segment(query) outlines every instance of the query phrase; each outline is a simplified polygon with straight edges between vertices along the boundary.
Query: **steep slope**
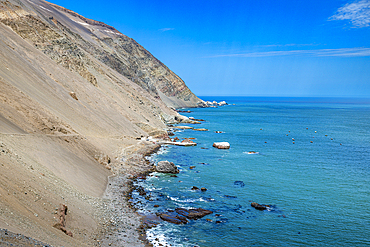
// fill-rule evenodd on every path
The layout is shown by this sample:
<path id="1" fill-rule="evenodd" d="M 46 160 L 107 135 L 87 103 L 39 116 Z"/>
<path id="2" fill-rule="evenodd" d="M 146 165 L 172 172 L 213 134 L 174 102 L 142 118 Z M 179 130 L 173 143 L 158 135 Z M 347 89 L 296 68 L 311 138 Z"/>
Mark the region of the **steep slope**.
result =
<path id="1" fill-rule="evenodd" d="M 46 2 L 37 0 L 0 0 L 0 227 L 23 234 L 56 246 L 97 246 L 95 239 L 100 231 L 113 223 L 115 217 L 108 209 L 111 201 L 102 198 L 112 169 L 120 168 L 120 172 L 129 175 L 134 168 L 124 162 L 126 154 L 141 148 L 144 144 L 138 141 L 142 136 L 167 134 L 165 120 L 172 120 L 180 116 L 169 107 L 202 106 L 202 101 L 192 94 L 183 81 L 134 41 L 108 25 L 84 18 L 73 12 Z M 52 226 L 58 222 L 55 212 L 60 204 L 68 205 L 67 228 L 73 232 L 73 239 Z M 133 216 L 128 226 L 138 226 L 139 222 Z M 126 239 L 138 237 L 133 229 Z M 132 242 L 131 246 L 140 245 L 140 242 Z"/>
<path id="2" fill-rule="evenodd" d="M 13 1 L 3 3 L 2 22 L 11 28 L 23 38 L 27 40 L 58 63 L 71 70 L 77 72 L 97 87 L 99 83 L 99 76 L 105 76 L 99 65 L 95 60 L 96 59 L 142 87 L 155 97 L 160 97 L 167 105 L 175 108 L 184 107 L 195 107 L 203 105 L 202 101 L 193 94 L 181 79 L 134 40 L 122 34 L 115 29 L 103 23 L 88 19 L 62 7 L 39 0 L 27 1 Z M 20 11 L 17 6 L 23 5 Z"/>

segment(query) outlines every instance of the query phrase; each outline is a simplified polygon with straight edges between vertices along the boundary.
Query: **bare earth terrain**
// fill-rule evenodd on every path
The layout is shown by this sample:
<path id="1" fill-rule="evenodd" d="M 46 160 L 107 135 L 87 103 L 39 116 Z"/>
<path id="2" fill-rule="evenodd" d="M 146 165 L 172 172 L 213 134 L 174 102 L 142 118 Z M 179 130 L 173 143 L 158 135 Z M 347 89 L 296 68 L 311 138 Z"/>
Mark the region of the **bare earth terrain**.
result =
<path id="1" fill-rule="evenodd" d="M 127 181 L 134 174 L 147 169 L 142 155 L 149 144 L 138 140 L 142 137 L 153 136 L 167 137 L 166 123 L 179 119 L 184 120 L 171 108 L 200 106 L 204 103 L 192 93 L 181 79 L 136 42 L 106 24 L 85 18 L 71 11 L 41 0 L 0 0 L 0 230 L 0 246 L 11 244 L 25 246 L 27 241 L 35 246 L 39 241 L 55 246 L 142 246 L 137 229 L 140 224 L 138 216 L 125 204 L 122 191 L 127 189 Z M 64 226 L 55 226 L 61 219 L 59 209 L 63 204 L 67 207 Z M 22 234 L 33 239 L 20 238 L 17 234 Z"/>

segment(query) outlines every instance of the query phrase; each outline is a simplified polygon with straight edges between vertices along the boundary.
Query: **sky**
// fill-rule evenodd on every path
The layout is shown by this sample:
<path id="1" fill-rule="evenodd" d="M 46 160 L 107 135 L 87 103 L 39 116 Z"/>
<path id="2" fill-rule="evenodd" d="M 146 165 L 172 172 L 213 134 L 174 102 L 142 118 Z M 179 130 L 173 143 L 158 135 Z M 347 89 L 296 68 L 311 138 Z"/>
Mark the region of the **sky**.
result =
<path id="1" fill-rule="evenodd" d="M 86 17 L 103 22 L 114 27 L 122 33 L 134 39 L 183 79 L 189 88 L 198 96 L 276 96 L 299 97 L 357 97 L 370 98 L 370 0 L 308 0 L 304 1 L 290 0 L 179 0 L 138 0 L 132 1 L 102 0 L 49 0 L 52 2 L 72 10 Z"/>

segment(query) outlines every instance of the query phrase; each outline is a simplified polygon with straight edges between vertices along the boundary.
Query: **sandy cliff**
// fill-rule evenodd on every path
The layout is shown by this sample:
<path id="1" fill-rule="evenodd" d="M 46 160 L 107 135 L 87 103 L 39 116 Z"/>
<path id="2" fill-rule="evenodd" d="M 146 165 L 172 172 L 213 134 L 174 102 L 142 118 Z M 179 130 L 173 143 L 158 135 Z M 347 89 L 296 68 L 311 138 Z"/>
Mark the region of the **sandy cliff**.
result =
<path id="1" fill-rule="evenodd" d="M 96 238 L 106 219 L 110 201 L 102 198 L 112 167 L 122 167 L 123 171 L 132 171 L 121 156 L 141 147 L 137 139 L 143 136 L 165 134 L 165 119 L 172 119 L 178 114 L 169 107 L 195 107 L 203 104 L 186 86 L 180 78 L 136 42 L 106 24 L 85 18 L 71 11 L 44 1 L 36 0 L 0 0 L 0 227 L 29 236 L 56 246 L 92 246 L 97 244 Z M 57 209 L 61 203 L 68 206 L 67 229 L 73 232 L 73 239 L 52 226 L 58 222 Z M 139 223 L 132 218 L 132 226 Z"/>

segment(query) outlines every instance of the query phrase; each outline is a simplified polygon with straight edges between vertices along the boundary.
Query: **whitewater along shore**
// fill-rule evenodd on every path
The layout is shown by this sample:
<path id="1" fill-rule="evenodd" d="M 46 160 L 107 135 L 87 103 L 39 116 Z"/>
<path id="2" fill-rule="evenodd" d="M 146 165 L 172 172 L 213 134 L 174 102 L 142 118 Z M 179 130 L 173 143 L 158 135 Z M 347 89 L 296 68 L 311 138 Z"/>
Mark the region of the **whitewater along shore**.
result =
<path id="1" fill-rule="evenodd" d="M 102 246 L 152 246 L 146 239 L 145 229 L 142 227 L 143 223 L 143 217 L 136 213 L 136 210 L 130 202 L 131 194 L 134 189 L 133 186 L 133 180 L 140 176 L 145 176 L 154 169 L 152 165 L 146 158 L 146 157 L 156 152 L 160 149 L 161 145 L 153 143 L 153 142 L 141 141 L 138 145 L 132 146 L 125 150 L 122 157 L 123 163 L 118 166 L 111 168 L 115 171 L 116 175 L 110 177 L 104 197 L 105 198 L 111 201 L 111 210 L 113 218 L 109 225 L 104 230 L 101 236 L 101 242 Z"/>
<path id="2" fill-rule="evenodd" d="M 155 170 L 153 164 L 147 157 L 156 153 L 164 145 L 168 145 L 168 137 L 164 140 L 150 138 L 146 140 L 142 140 L 139 144 L 126 148 L 122 154 L 122 163 L 111 168 L 115 175 L 110 177 L 104 197 L 110 201 L 110 211 L 112 218 L 102 231 L 99 241 L 102 246 L 154 246 L 146 239 L 146 229 L 150 226 L 146 220 L 146 216 L 136 213 L 138 206 L 136 201 L 132 200 L 132 192 L 138 189 L 134 184 L 136 178 L 144 178 Z"/>

